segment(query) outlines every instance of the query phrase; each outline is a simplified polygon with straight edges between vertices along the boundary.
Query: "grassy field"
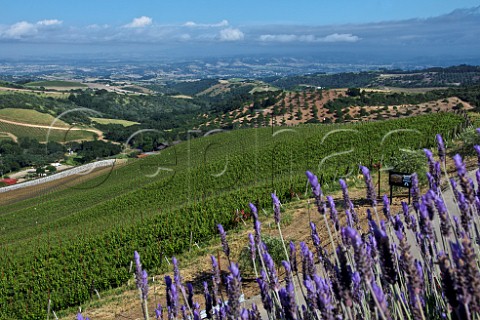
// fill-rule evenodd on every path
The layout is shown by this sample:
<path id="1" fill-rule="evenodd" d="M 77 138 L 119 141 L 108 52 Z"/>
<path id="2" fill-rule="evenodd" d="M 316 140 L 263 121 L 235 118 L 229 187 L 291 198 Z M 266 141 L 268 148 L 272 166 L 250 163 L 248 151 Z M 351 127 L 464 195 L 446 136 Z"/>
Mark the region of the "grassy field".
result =
<path id="1" fill-rule="evenodd" d="M 25 86 L 34 87 L 46 87 L 44 88 L 53 87 L 76 88 L 80 87 L 82 88 L 86 88 L 88 86 L 79 82 L 65 81 L 56 80 L 54 81 L 42 81 L 32 82 L 25 84 Z"/>
<path id="2" fill-rule="evenodd" d="M 8 108 L 0 109 L 0 119 L 2 119 L 29 124 L 50 126 L 55 117 L 51 115 L 46 113 L 42 113 L 35 110 L 26 109 Z M 69 125 L 60 120 L 55 122 L 55 127 L 67 127 Z"/>
<path id="3" fill-rule="evenodd" d="M 45 142 L 47 138 L 48 129 L 44 128 L 40 128 L 23 126 L 2 122 L 0 120 L 0 132 L 8 132 L 14 135 L 18 138 L 27 137 L 36 139 L 41 142 Z M 93 140 L 95 135 L 94 133 L 85 131 L 50 130 L 49 141 L 64 142 L 72 141 L 77 140 Z"/>
<path id="4" fill-rule="evenodd" d="M 139 124 L 138 122 L 134 122 L 126 120 L 117 119 L 101 118 L 91 117 L 90 119 L 94 122 L 101 124 L 119 124 L 125 127 L 128 127 L 134 125 Z"/>
<path id="5" fill-rule="evenodd" d="M 369 165 L 398 151 L 400 147 L 417 149 L 434 145 L 436 133 L 442 133 L 448 139 L 454 129 L 463 124 L 463 118 L 452 114 L 434 114 L 396 120 L 346 125 L 309 125 L 287 128 L 277 127 L 273 136 L 270 128 L 238 130 L 194 139 L 166 149 L 158 155 L 139 160 L 77 186 L 4 206 L 0 218 L 0 251 L 0 318 L 5 314 L 20 318 L 25 317 L 25 310 L 39 318 L 45 318 L 46 302 L 50 297 L 55 310 L 78 305 L 89 299 L 93 282 L 99 291 L 119 286 L 132 277 L 128 270 L 133 250 L 139 250 L 145 268 L 152 271 L 164 267 L 165 258 L 188 248 L 192 242 L 201 243 L 216 234 L 216 224 L 221 223 L 228 228 L 234 227 L 233 214 L 237 209 L 248 209 L 248 202 L 256 202 L 260 208 L 271 209 L 270 193 L 275 191 L 283 203 L 289 201 L 293 193 L 303 198 L 307 190 L 305 169 L 318 173 L 325 190 L 336 188 L 339 175 L 352 171 L 348 183 L 354 183 L 358 173 L 358 163 Z M 419 130 L 408 132 L 400 129 Z"/>

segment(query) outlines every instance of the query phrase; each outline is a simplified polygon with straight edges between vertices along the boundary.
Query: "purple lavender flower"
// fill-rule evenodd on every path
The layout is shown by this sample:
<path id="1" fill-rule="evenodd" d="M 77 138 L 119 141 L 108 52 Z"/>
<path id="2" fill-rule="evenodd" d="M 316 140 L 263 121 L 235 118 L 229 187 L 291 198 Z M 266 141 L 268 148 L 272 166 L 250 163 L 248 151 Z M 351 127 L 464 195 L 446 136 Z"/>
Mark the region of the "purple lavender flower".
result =
<path id="1" fill-rule="evenodd" d="M 367 254 L 366 247 L 362 240 L 360 236 L 354 228 L 346 227 L 345 230 L 345 235 L 350 238 L 350 240 L 354 249 L 354 259 L 356 264 L 356 268 L 360 274 L 362 279 L 369 282 L 373 277 L 371 256 Z"/>
<path id="2" fill-rule="evenodd" d="M 174 286 L 172 280 L 169 276 L 165 276 L 166 292 L 167 300 L 168 314 L 174 316 L 172 317 L 176 317 L 178 312 L 178 294 L 177 289 L 175 284 Z"/>
<path id="3" fill-rule="evenodd" d="M 306 174 L 312 189 L 313 194 L 314 192 L 315 197 L 320 197 L 322 193 L 322 192 L 317 176 L 310 172 L 311 171 L 306 171 Z"/>
<path id="4" fill-rule="evenodd" d="M 427 211 L 427 206 L 422 202 L 419 207 L 419 223 L 420 229 L 422 234 L 430 240 L 428 241 L 432 241 L 434 240 L 433 227 L 429 218 L 428 209 Z"/>
<path id="5" fill-rule="evenodd" d="M 430 189 L 434 191 L 436 193 L 438 192 L 438 188 L 434 178 L 432 174 L 429 172 L 426 173 L 426 174 Z"/>
<path id="6" fill-rule="evenodd" d="M 294 292 L 292 283 L 288 283 L 286 288 L 281 288 L 279 292 L 279 296 L 283 311 L 286 319 L 290 319 L 295 320 L 297 319 L 297 305 L 296 307 Z"/>
<path id="7" fill-rule="evenodd" d="M 458 154 L 453 157 L 455 165 L 457 170 L 457 174 L 459 178 L 459 182 L 463 193 L 469 203 L 469 204 L 473 204 L 475 200 L 475 198 L 474 200 L 475 194 L 473 185 L 473 181 L 467 176 L 467 172 L 466 167 L 460 155 Z"/>
<path id="8" fill-rule="evenodd" d="M 435 162 L 434 165 L 434 170 L 432 173 L 435 183 L 438 186 L 436 187 L 440 186 L 441 182 L 441 177 L 442 173 L 441 170 L 441 166 L 440 162 Z"/>
<path id="9" fill-rule="evenodd" d="M 217 303 L 219 295 L 219 288 L 221 281 L 220 272 L 217 260 L 216 260 L 215 256 L 211 255 L 212 268 L 213 276 L 212 275 L 213 292 L 212 290 L 213 298 L 212 296 L 214 306 L 218 304 Z"/>
<path id="10" fill-rule="evenodd" d="M 479 198 L 480 196 L 480 169 L 475 172 L 475 173 L 477 184 L 477 190 L 476 194 Z"/>
<path id="11" fill-rule="evenodd" d="M 278 277 L 277 274 L 274 262 L 270 255 L 266 250 L 263 254 L 263 258 L 267 271 L 268 272 L 270 289 L 274 291 L 278 291 L 279 287 Z"/>
<path id="12" fill-rule="evenodd" d="M 374 221 L 372 221 L 373 232 L 377 243 L 377 247 L 379 252 L 380 258 L 380 264 L 382 271 L 382 278 L 390 284 L 394 284 L 398 278 L 393 255 L 390 246 L 389 238 L 384 230 L 380 229 Z"/>
<path id="13" fill-rule="evenodd" d="M 188 307 L 193 308 L 193 301 L 194 289 L 192 284 L 191 283 L 187 283 L 187 294 L 188 292 L 187 299 Z"/>
<path id="14" fill-rule="evenodd" d="M 462 157 L 458 154 L 456 154 L 453 158 L 457 170 L 457 174 L 460 176 L 466 175 L 467 173 L 465 165 L 463 162 Z"/>
<path id="15" fill-rule="evenodd" d="M 224 252 L 228 259 L 230 259 L 230 249 L 228 244 L 226 232 L 224 230 L 223 226 L 220 224 L 217 225 L 220 234 L 222 246 Z"/>
<path id="16" fill-rule="evenodd" d="M 355 223 L 351 213 L 349 209 L 346 209 L 345 212 L 346 216 L 346 220 L 347 226 L 352 227 L 353 227 Z"/>
<path id="17" fill-rule="evenodd" d="M 254 218 L 254 220 L 258 220 L 258 211 L 255 205 L 251 203 L 249 203 L 249 206 L 252 214 Z"/>
<path id="18" fill-rule="evenodd" d="M 356 225 L 358 222 L 358 217 L 355 211 L 354 205 L 353 204 L 349 196 L 348 190 L 346 182 L 342 179 L 339 180 L 339 181 L 342 191 L 345 209 L 350 211 L 349 212 L 351 213 L 353 220 L 353 221 Z"/>
<path id="19" fill-rule="evenodd" d="M 472 219 L 470 211 L 470 207 L 465 197 L 464 197 L 463 193 L 459 193 L 458 196 L 458 206 L 460 210 L 461 216 L 461 223 L 464 230 L 464 231 L 469 232 L 469 228 Z"/>
<path id="20" fill-rule="evenodd" d="M 281 216 L 280 207 L 280 202 L 277 196 L 273 193 L 271 195 L 274 208 L 274 215 L 275 223 L 278 224 L 280 223 L 280 214 Z"/>
<path id="21" fill-rule="evenodd" d="M 239 317 L 240 313 L 240 301 L 239 301 L 241 293 L 241 280 L 240 273 L 238 267 L 235 263 L 231 263 L 229 269 L 231 274 L 227 276 L 227 282 L 228 286 L 227 293 L 229 301 L 228 307 L 227 314 L 229 318 L 236 319 Z"/>
<path id="22" fill-rule="evenodd" d="M 298 272 L 297 263 L 296 247 L 292 240 L 291 242 L 290 240 L 289 247 L 289 258 L 291 265 L 291 266 L 293 272 Z"/>
<path id="23" fill-rule="evenodd" d="M 373 183 L 373 181 L 368 168 L 363 166 L 360 166 L 360 168 L 364 177 L 365 182 L 367 189 L 367 199 L 371 202 L 373 207 L 376 207 L 377 201 L 376 199 L 377 197 Z"/>
<path id="24" fill-rule="evenodd" d="M 248 234 L 249 240 L 250 255 L 251 257 L 252 263 L 255 263 L 256 257 L 256 252 L 254 236 L 250 233 Z"/>
<path id="25" fill-rule="evenodd" d="M 412 229 L 412 222 L 410 218 L 409 209 L 408 205 L 406 202 L 402 201 L 401 203 L 402 207 L 402 211 L 404 216 L 405 225 L 406 224 L 408 229 Z"/>
<path id="26" fill-rule="evenodd" d="M 201 320 L 200 310 L 200 306 L 196 301 L 193 305 L 193 320 Z"/>
<path id="27" fill-rule="evenodd" d="M 385 194 L 382 199 L 383 199 L 383 212 L 387 220 L 388 221 L 392 221 L 392 219 L 390 209 L 390 204 L 388 196 Z"/>
<path id="28" fill-rule="evenodd" d="M 138 252 L 134 250 L 135 273 L 135 279 L 137 288 L 141 288 L 142 282 L 142 266 L 140 260 L 140 256 Z"/>
<path id="29" fill-rule="evenodd" d="M 155 314 L 156 320 L 164 319 L 163 318 L 163 309 L 160 303 L 159 303 L 155 309 Z"/>
<path id="30" fill-rule="evenodd" d="M 418 211 L 420 196 L 419 186 L 418 179 L 418 175 L 415 173 L 411 175 L 411 180 L 412 186 L 411 190 L 412 196 L 412 204 L 416 211 Z"/>
<path id="31" fill-rule="evenodd" d="M 327 196 L 327 200 L 329 204 L 330 208 L 330 217 L 334 225 L 336 230 L 339 230 L 340 226 L 338 218 L 338 212 L 337 212 L 333 198 L 331 196 Z"/>
<path id="32" fill-rule="evenodd" d="M 374 294 L 377 302 L 378 302 L 378 306 L 381 312 L 382 312 L 386 319 L 391 319 L 390 313 L 388 309 L 388 304 L 386 300 L 383 292 L 381 288 L 380 288 L 373 280 L 371 284 L 373 293 Z"/>
<path id="33" fill-rule="evenodd" d="M 435 192 L 431 190 L 428 190 L 426 194 L 421 198 L 426 207 L 426 208 L 428 212 L 429 219 L 432 220 L 434 219 L 435 210 L 434 205 L 434 201 L 437 197 Z"/>
<path id="34" fill-rule="evenodd" d="M 182 280 L 180 274 L 178 266 L 178 262 L 176 258 L 177 257 L 172 257 L 172 261 L 174 272 L 174 282 L 177 287 L 178 287 L 182 284 Z"/>
<path id="35" fill-rule="evenodd" d="M 449 237 L 450 233 L 451 223 L 450 218 L 449 220 L 447 209 L 441 197 L 437 197 L 435 200 L 435 205 L 437 209 L 441 224 L 440 223 L 440 228 L 443 236 L 445 237 Z"/>
<path id="36" fill-rule="evenodd" d="M 255 234 L 255 243 L 258 245 L 256 246 L 260 246 L 261 240 L 261 224 L 259 220 L 257 219 L 254 224 Z"/>
<path id="37" fill-rule="evenodd" d="M 321 188 L 319 183 L 318 182 L 318 178 L 313 174 L 309 171 L 306 171 L 306 174 L 309 180 L 315 199 L 315 203 L 317 207 L 318 212 L 322 215 L 326 213 L 326 206 L 324 201 L 323 200 L 323 196 Z"/>
<path id="38" fill-rule="evenodd" d="M 148 292 L 149 288 L 148 283 L 148 275 L 146 271 L 144 270 L 143 269 L 141 281 L 141 285 L 140 289 L 142 294 L 142 297 L 143 301 L 146 301 L 148 297 Z"/>
<path id="39" fill-rule="evenodd" d="M 394 230 L 396 231 L 400 231 L 402 234 L 404 231 L 404 226 L 402 221 L 401 220 L 400 215 L 396 215 L 394 219 Z"/>
<path id="40" fill-rule="evenodd" d="M 456 181 L 452 178 L 449 179 L 453 192 L 453 193 L 455 197 L 455 199 L 459 200 L 458 199 L 458 192 L 459 194 Z"/>
<path id="41" fill-rule="evenodd" d="M 273 302 L 269 292 L 268 285 L 267 275 L 263 269 L 261 271 L 261 277 L 260 277 L 256 279 L 260 289 L 261 297 L 262 302 L 265 309 L 269 314 L 271 314 L 273 310 Z"/>
<path id="42" fill-rule="evenodd" d="M 317 304 L 317 300 L 316 291 L 313 280 L 307 279 L 308 280 L 304 280 L 304 285 L 307 291 L 306 298 L 305 296 L 307 304 L 311 310 L 314 310 L 318 308 Z"/>
<path id="43" fill-rule="evenodd" d="M 432 175 L 434 171 L 434 165 L 435 161 L 433 157 L 433 153 L 428 149 L 423 149 L 424 152 L 427 158 L 427 159 L 429 166 L 429 171 Z"/>
<path id="44" fill-rule="evenodd" d="M 331 295 L 332 289 L 329 282 L 327 280 L 320 277 L 316 275 L 314 275 L 313 279 L 316 285 L 317 295 L 317 304 L 322 316 L 322 319 L 326 319 L 331 320 L 335 319 L 334 316 L 334 307 L 332 303 L 332 297 Z"/>
<path id="45" fill-rule="evenodd" d="M 208 288 L 208 284 L 206 281 L 203 283 L 204 289 L 205 307 L 205 311 L 207 315 L 207 318 L 211 319 L 213 314 L 212 312 L 213 308 L 213 304 L 212 297 L 209 292 Z"/>
<path id="46" fill-rule="evenodd" d="M 81 313 L 77 313 L 77 320 L 89 320 L 89 319 L 87 316 L 85 319 Z"/>
<path id="47" fill-rule="evenodd" d="M 480 147 L 479 145 L 475 145 L 474 148 L 475 152 L 476 151 L 478 159 L 478 166 L 480 169 Z"/>
<path id="48" fill-rule="evenodd" d="M 359 272 L 356 271 L 352 273 L 352 297 L 354 300 L 356 302 L 360 304 L 362 300 L 361 282 L 361 278 Z"/>
<path id="49" fill-rule="evenodd" d="M 442 163 L 446 163 L 445 162 L 446 151 L 443 139 L 441 135 L 437 133 L 436 138 L 438 150 L 438 154 L 440 158 Z"/>
<path id="50" fill-rule="evenodd" d="M 477 195 L 477 197 L 475 197 L 475 204 L 477 215 L 478 216 L 480 216 L 480 199 Z"/>
<path id="51" fill-rule="evenodd" d="M 302 269 L 304 281 L 305 280 L 309 278 L 311 279 L 316 273 L 316 268 L 315 266 L 313 254 L 309 249 L 305 242 L 300 242 L 300 250 L 302 261 Z"/>
<path id="52" fill-rule="evenodd" d="M 181 309 L 182 317 L 182 319 L 188 319 L 187 310 L 186 306 L 184 305 L 182 305 L 180 309 Z"/>
<path id="53" fill-rule="evenodd" d="M 248 310 L 244 308 L 243 307 L 240 313 L 240 319 L 245 320 L 249 320 L 250 318 L 250 314 Z"/>
<path id="54" fill-rule="evenodd" d="M 321 245 L 320 239 L 317 232 L 316 226 L 314 222 L 310 222 L 311 234 L 312 241 L 316 250 L 318 259 L 319 262 L 323 261 L 324 254 L 324 249 Z"/>

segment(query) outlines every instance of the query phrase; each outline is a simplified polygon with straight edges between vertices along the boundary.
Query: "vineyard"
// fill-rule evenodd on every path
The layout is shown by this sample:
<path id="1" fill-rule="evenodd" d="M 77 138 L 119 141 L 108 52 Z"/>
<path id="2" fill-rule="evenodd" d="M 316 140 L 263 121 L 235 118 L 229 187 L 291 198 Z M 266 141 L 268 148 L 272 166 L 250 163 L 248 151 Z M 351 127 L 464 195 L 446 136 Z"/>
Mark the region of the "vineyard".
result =
<path id="1" fill-rule="evenodd" d="M 41 142 L 45 142 L 47 139 L 48 129 L 35 127 L 17 125 L 0 121 L 0 132 L 8 132 L 19 138 L 27 137 L 32 139 L 36 139 Z M 62 143 L 64 142 L 76 140 L 94 140 L 95 133 L 87 131 L 79 130 L 70 130 L 72 131 L 52 129 L 49 134 L 48 140 Z"/>
<path id="2" fill-rule="evenodd" d="M 130 278 L 129 267 L 133 250 L 140 252 L 147 270 L 162 270 L 165 259 L 188 248 L 191 241 L 200 243 L 216 234 L 216 226 L 219 222 L 227 228 L 234 228 L 232 216 L 236 209 L 245 209 L 252 200 L 260 208 L 271 207 L 270 193 L 275 190 L 282 203 L 307 194 L 308 187 L 305 183 L 305 170 L 318 172 L 325 190 L 341 176 L 356 178 L 359 164 L 370 166 L 399 152 L 401 148 L 417 149 L 434 145 L 435 134 L 441 133 L 448 141 L 464 127 L 464 118 L 453 114 L 439 113 L 395 120 L 344 125 L 309 125 L 287 128 L 262 128 L 213 133 L 205 137 L 198 137 L 193 133 L 188 141 L 165 149 L 161 154 L 132 162 L 107 174 L 71 188 L 5 206 L 0 213 L 0 318 L 45 319 L 49 300 L 54 311 L 77 305 L 91 298 L 95 290 L 101 291 L 122 285 Z M 13 131 L 3 128 L 0 122 L 0 131 Z"/>

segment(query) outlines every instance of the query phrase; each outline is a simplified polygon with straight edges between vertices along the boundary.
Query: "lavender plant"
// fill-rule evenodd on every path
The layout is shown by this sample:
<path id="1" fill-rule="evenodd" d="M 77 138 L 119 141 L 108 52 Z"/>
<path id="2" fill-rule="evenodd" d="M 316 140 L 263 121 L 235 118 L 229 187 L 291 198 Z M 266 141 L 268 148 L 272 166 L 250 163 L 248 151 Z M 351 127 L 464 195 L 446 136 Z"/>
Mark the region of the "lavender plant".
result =
<path id="1" fill-rule="evenodd" d="M 262 239 L 260 222 L 256 214 L 257 207 L 250 205 L 254 218 L 254 231 L 248 237 L 250 259 L 261 261 L 255 273 L 262 305 L 257 307 L 254 303 L 249 307 L 239 302 L 242 290 L 241 266 L 231 261 L 228 275 L 221 280 L 217 259 L 212 256 L 212 267 L 213 273 L 211 285 L 205 282 L 203 286 L 205 312 L 199 312 L 200 304 L 192 298 L 193 287 L 188 286 L 188 297 L 181 304 L 177 292 L 185 292 L 175 258 L 173 280 L 166 276 L 167 298 L 167 308 L 158 305 L 155 310 L 155 319 L 174 319 L 180 317 L 187 319 L 201 319 L 201 314 L 208 319 L 410 319 L 418 320 L 433 319 L 480 319 L 480 293 L 479 244 L 471 239 L 474 230 L 478 230 L 478 216 L 480 201 L 462 159 L 458 155 L 454 157 L 459 183 L 454 180 L 448 185 L 453 187 L 450 198 L 441 187 L 439 163 L 445 163 L 446 152 L 442 138 L 437 135 L 439 161 L 435 161 L 434 156 L 430 151 L 425 150 L 430 167 L 429 189 L 423 194 L 414 175 L 414 201 L 412 207 L 403 202 L 401 212 L 396 212 L 386 196 L 382 197 L 385 220 L 373 219 L 371 213 L 366 217 L 353 218 L 354 208 L 349 197 L 345 180 L 341 182 L 346 219 L 339 219 L 342 213 L 337 211 L 332 196 L 325 199 L 317 177 L 311 172 L 306 173 L 319 212 L 324 218 L 333 250 L 326 249 L 314 223 L 310 223 L 311 237 L 314 250 L 310 250 L 306 242 L 300 242 L 298 248 L 294 241 L 285 246 L 285 260 L 280 264 L 285 272 L 283 278 Z M 147 300 L 148 287 L 145 270 L 141 268 L 139 255 L 135 252 L 136 282 L 141 294 L 142 303 Z M 369 170 L 361 166 L 367 188 L 367 197 L 375 211 L 377 200 Z M 276 195 L 272 194 L 274 217 L 282 239 L 280 224 L 281 205 Z M 228 259 L 232 259 L 224 229 L 218 225 L 224 253 Z M 458 210 L 451 212 L 446 208 L 448 202 L 457 203 Z M 367 220 L 369 228 L 365 231 L 361 226 L 361 222 Z M 326 201 L 330 208 L 330 219 L 326 218 Z M 330 233 L 330 227 L 340 232 Z M 224 294 L 219 290 L 224 283 Z M 297 267 L 297 254 L 301 264 Z"/>

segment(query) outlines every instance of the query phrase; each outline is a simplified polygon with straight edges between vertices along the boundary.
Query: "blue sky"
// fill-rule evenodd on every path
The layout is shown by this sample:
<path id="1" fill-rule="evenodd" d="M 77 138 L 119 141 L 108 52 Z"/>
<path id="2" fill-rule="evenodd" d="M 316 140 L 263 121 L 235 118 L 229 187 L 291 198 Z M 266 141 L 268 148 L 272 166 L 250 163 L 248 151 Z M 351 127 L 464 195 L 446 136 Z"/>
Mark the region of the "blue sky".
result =
<path id="1" fill-rule="evenodd" d="M 264 24 L 299 24 L 318 25 L 344 23 L 360 23 L 433 17 L 453 11 L 454 9 L 479 6 L 478 0 L 365 0 L 338 0 L 332 1 L 310 0 L 244 0 L 240 1 L 218 0 L 134 0 L 84 0 L 80 1 L 58 0 L 39 1 L 35 0 L 1 0 L 0 24 L 11 24 L 21 21 L 38 21 L 46 19 L 57 19 L 73 25 L 105 24 L 118 25 L 126 24 L 135 17 L 146 16 L 150 17 L 156 22 L 162 24 L 180 23 L 190 21 L 197 21 L 205 23 L 227 20 L 235 25 Z"/>
<path id="2" fill-rule="evenodd" d="M 216 0 L 141 0 L 137 1 L 115 0 L 50 0 L 46 1 L 30 0 L 0 0 L 0 58 L 17 57 L 21 55 L 46 55 L 54 53 L 121 53 L 126 55 L 140 52 L 169 55 L 201 52 L 205 55 L 269 53 L 321 53 L 350 54 L 354 52 L 367 57 L 372 53 L 418 56 L 445 54 L 455 57 L 480 56 L 480 8 L 478 0 L 362 0 L 337 0 L 333 1 L 309 0 L 244 0 L 240 1 Z"/>

